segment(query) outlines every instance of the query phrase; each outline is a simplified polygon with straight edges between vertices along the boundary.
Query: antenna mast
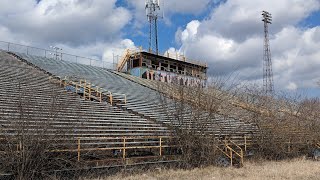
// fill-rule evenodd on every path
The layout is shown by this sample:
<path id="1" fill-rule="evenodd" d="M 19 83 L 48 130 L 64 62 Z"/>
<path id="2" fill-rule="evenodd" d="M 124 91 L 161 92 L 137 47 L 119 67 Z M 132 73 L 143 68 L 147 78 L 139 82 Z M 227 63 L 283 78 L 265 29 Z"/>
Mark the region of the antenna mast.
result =
<path id="1" fill-rule="evenodd" d="M 152 52 L 157 54 L 157 56 L 159 52 L 158 49 L 158 32 L 157 26 L 158 14 L 160 10 L 160 1 L 158 0 L 146 0 L 145 7 L 146 13 L 149 23 L 149 52 Z"/>
<path id="2" fill-rule="evenodd" d="M 263 84 L 264 92 L 268 95 L 272 95 L 274 91 L 273 78 L 272 65 L 270 48 L 269 39 L 268 24 L 272 24 L 271 21 L 272 21 L 272 17 L 270 13 L 265 11 L 262 11 L 262 15 L 263 17 L 262 21 L 264 22 L 264 43 L 263 62 Z"/>

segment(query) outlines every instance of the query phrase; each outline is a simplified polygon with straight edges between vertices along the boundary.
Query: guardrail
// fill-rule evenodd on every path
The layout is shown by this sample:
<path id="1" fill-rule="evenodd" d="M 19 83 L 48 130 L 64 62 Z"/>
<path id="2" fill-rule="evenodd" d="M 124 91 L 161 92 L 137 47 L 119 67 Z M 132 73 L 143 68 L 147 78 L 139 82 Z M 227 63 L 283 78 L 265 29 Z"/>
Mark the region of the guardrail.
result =
<path id="1" fill-rule="evenodd" d="M 101 88 L 85 80 L 80 80 L 79 82 L 75 82 L 70 80 L 66 77 L 62 79 L 63 78 L 57 77 L 61 79 L 59 80 L 60 86 L 64 86 L 66 88 L 67 86 L 71 86 L 75 89 L 75 93 L 79 94 L 78 93 L 78 92 L 82 94 L 84 99 L 90 99 L 88 100 L 94 99 L 100 102 L 102 102 L 108 99 L 109 100 L 108 102 L 112 105 L 117 101 L 122 102 L 125 104 L 127 103 L 127 99 L 126 94 L 114 93 L 107 90 L 103 88 Z M 108 97 L 107 98 L 107 99 L 104 98 Z"/>
<path id="2" fill-rule="evenodd" d="M 0 49 L 11 52 L 24 53 L 28 55 L 38 56 L 47 58 L 51 58 L 53 59 L 66 61 L 75 63 L 80 64 L 88 65 L 108 69 L 115 69 L 116 67 L 116 63 L 107 62 L 102 60 L 98 60 L 93 58 L 84 57 L 61 52 L 59 51 L 51 50 L 35 47 L 18 44 L 4 41 L 0 41 Z"/>
<path id="3" fill-rule="evenodd" d="M 52 144 L 52 150 L 49 146 L 45 151 L 50 153 L 77 153 L 77 161 L 80 162 L 81 160 L 82 153 L 86 152 L 90 152 L 97 151 L 95 152 L 104 151 L 109 151 L 118 150 L 117 155 L 121 155 L 120 158 L 125 159 L 131 155 L 127 152 L 130 150 L 155 149 L 157 153 L 156 155 L 160 157 L 165 155 L 164 149 L 172 147 L 176 147 L 173 142 L 174 137 L 168 136 L 149 136 L 131 137 L 127 137 L 76 137 L 71 139 L 65 138 L 60 138 L 54 139 L 57 145 Z M 15 145 L 16 146 L 15 151 L 20 152 L 24 150 L 24 145 L 22 141 L 16 139 Z M 54 147 L 59 145 L 58 141 L 63 141 L 68 143 L 69 148 L 60 148 Z M 88 142 L 94 142 L 96 147 L 86 147 Z M 40 142 L 52 141 L 51 140 L 39 139 Z M 98 140 L 103 147 L 99 147 L 99 143 L 97 143 Z M 5 153 L 4 151 L 0 151 L 0 153 Z"/>
<path id="4" fill-rule="evenodd" d="M 122 159 L 126 159 L 128 154 L 127 153 L 128 150 L 135 149 L 135 150 L 140 149 L 158 149 L 159 153 L 158 156 L 162 156 L 163 154 L 163 149 L 171 147 L 174 147 L 167 141 L 173 138 L 169 136 L 151 136 L 149 137 L 120 137 L 114 138 L 110 137 L 104 138 L 77 138 L 76 145 L 77 145 L 77 149 L 71 149 L 53 150 L 49 150 L 49 152 L 77 152 L 77 157 L 78 163 L 81 159 L 81 154 L 82 152 L 95 151 L 118 150 L 122 153 L 121 154 Z M 82 143 L 80 142 L 84 141 L 88 141 L 89 140 L 110 140 L 119 141 L 118 146 L 114 146 L 99 148 L 81 148 Z M 142 145 L 136 146 L 132 145 L 132 142 L 136 142 L 135 141 L 141 144 Z M 151 140 L 153 140 L 152 141 L 151 145 L 147 142 Z M 136 141 L 139 140 L 141 141 Z"/>

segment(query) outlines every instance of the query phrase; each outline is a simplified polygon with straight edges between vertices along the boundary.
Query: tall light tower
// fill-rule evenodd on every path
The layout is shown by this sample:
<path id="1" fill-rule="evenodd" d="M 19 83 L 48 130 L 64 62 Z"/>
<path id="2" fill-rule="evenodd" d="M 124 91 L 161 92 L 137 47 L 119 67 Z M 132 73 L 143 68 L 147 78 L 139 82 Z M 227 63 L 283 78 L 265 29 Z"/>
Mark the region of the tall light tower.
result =
<path id="1" fill-rule="evenodd" d="M 272 95 L 274 91 L 273 77 L 272 66 L 271 56 L 269 39 L 268 26 L 269 23 L 270 25 L 272 21 L 272 17 L 270 13 L 265 11 L 262 11 L 262 15 L 263 17 L 262 21 L 264 22 L 264 42 L 263 61 L 263 84 L 264 92 L 268 95 Z"/>
<path id="2" fill-rule="evenodd" d="M 158 56 L 158 38 L 157 25 L 157 21 L 159 17 L 160 5 L 160 1 L 158 0 L 146 0 L 145 7 L 146 13 L 149 23 L 149 52 L 152 52 L 157 54 Z"/>
<path id="3" fill-rule="evenodd" d="M 50 48 L 54 50 L 54 53 L 49 53 L 53 55 L 54 55 L 56 60 L 58 60 L 59 56 L 60 56 L 61 61 L 62 59 L 62 53 L 58 51 L 62 51 L 62 48 L 61 48 L 54 46 L 50 46 Z"/>

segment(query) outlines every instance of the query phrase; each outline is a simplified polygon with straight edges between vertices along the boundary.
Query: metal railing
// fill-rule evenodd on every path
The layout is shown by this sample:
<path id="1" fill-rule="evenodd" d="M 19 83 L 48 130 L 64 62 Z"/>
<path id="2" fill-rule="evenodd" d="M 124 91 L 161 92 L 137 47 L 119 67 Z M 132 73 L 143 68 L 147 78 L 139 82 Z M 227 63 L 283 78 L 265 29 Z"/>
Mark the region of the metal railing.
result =
<path id="1" fill-rule="evenodd" d="M 176 147 L 170 143 L 170 140 L 174 138 L 173 137 L 167 136 L 148 136 L 142 137 L 144 136 L 140 137 L 112 137 L 90 138 L 77 138 L 75 143 L 78 147 L 75 149 L 61 149 L 49 150 L 49 152 L 77 152 L 77 160 L 80 161 L 81 159 L 81 152 L 96 151 L 117 150 L 121 151 L 121 155 L 122 159 L 126 159 L 127 157 L 127 151 L 133 149 L 135 150 L 140 149 L 158 149 L 159 154 L 157 155 L 162 157 L 163 153 L 163 149 L 171 147 Z M 81 148 L 82 141 L 86 141 L 90 140 L 107 140 L 116 141 L 118 142 L 118 146 L 113 143 L 112 142 L 110 147 L 85 148 Z M 132 142 L 137 142 L 141 144 L 137 146 L 136 145 L 132 144 Z M 149 142 L 147 142 L 151 140 L 152 141 L 151 145 Z"/>
<path id="2" fill-rule="evenodd" d="M 60 78 L 59 82 L 60 86 L 62 86 L 66 88 L 67 86 L 71 86 L 75 89 L 75 93 L 82 93 L 84 99 L 90 99 L 88 100 L 94 99 L 100 102 L 106 101 L 105 97 L 107 98 L 109 103 L 113 106 L 116 102 L 120 102 L 126 104 L 127 102 L 127 98 L 126 94 L 114 93 L 107 90 L 103 88 L 97 86 L 91 83 L 86 80 L 81 80 L 78 82 L 72 81 L 67 78 L 69 77 L 65 77 L 63 78 L 57 77 Z"/>
<path id="3" fill-rule="evenodd" d="M 229 140 L 226 139 L 222 141 L 220 141 L 220 144 L 223 145 L 223 148 L 216 146 L 218 150 L 220 150 L 230 161 L 230 166 L 233 166 L 234 164 L 234 158 L 235 160 L 237 156 L 239 158 L 238 161 L 240 166 L 243 166 L 244 162 L 244 152 L 246 152 L 247 148 L 247 139 L 248 138 L 244 137 L 244 142 L 245 150 L 243 150 L 240 146 L 240 144 L 238 144 L 229 139 Z"/>
<path id="4" fill-rule="evenodd" d="M 56 153 L 67 152 L 71 152 L 77 153 L 77 161 L 80 162 L 81 160 L 81 154 L 85 154 L 85 152 L 91 152 L 119 150 L 119 154 L 121 154 L 121 159 L 129 158 L 128 150 L 139 150 L 148 149 L 146 150 L 155 149 L 158 151 L 158 154 L 154 154 L 159 157 L 167 155 L 163 152 L 167 148 L 178 147 L 174 143 L 175 138 L 170 136 L 138 136 L 134 137 L 124 136 L 122 137 L 86 137 L 64 138 L 54 138 L 55 142 L 61 141 L 62 142 L 68 142 L 69 148 L 63 147 L 58 148 L 59 142 L 57 145 L 51 144 L 52 147 L 45 150 L 47 152 Z M 20 152 L 24 150 L 24 146 L 23 142 L 13 138 L 12 140 L 16 140 L 17 141 L 12 143 L 16 145 L 16 152 Z M 96 143 L 96 147 L 86 147 L 89 142 L 99 142 L 101 143 Z M 51 141 L 52 140 L 40 139 L 39 138 L 39 142 Z M 4 151 L 0 151 L 0 153 L 7 153 Z"/>
<path id="5" fill-rule="evenodd" d="M 0 41 L 0 49 L 7 51 L 19 53 L 23 53 L 28 55 L 37 56 L 59 60 L 61 60 L 75 63 L 80 64 L 88 65 L 108 69 L 113 69 L 115 68 L 115 64 L 113 63 L 86 57 L 79 56 L 61 52 L 58 52 L 54 50 L 50 50 L 36 47 L 29 46 L 13 43 L 4 41 Z"/>

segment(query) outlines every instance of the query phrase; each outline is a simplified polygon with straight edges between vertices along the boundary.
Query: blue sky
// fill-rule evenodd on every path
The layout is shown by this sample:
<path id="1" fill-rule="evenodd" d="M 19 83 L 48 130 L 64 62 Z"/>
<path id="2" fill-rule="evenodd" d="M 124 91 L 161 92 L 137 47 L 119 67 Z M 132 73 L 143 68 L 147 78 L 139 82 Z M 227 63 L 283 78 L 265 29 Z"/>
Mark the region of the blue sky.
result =
<path id="1" fill-rule="evenodd" d="M 165 18 L 159 21 L 159 45 L 161 53 L 166 51 L 183 54 L 192 59 L 204 61 L 209 64 L 209 76 L 227 76 L 235 73 L 240 82 L 262 84 L 262 60 L 263 26 L 260 15 L 262 10 L 268 10 L 273 16 L 273 23 L 270 27 L 270 39 L 275 86 L 278 91 L 305 92 L 310 96 L 320 96 L 319 87 L 317 83 L 320 79 L 320 0 L 254 0 L 226 0 L 222 1 L 216 0 L 164 0 Z M 144 8 L 145 0 L 92 0 L 88 1 L 76 0 L 1 0 L 0 5 L 0 40 L 48 48 L 51 45 L 61 46 L 66 52 L 103 60 L 112 63 L 113 54 L 121 56 L 126 48 L 133 48 L 141 45 L 147 50 L 148 38 L 148 28 Z"/>

